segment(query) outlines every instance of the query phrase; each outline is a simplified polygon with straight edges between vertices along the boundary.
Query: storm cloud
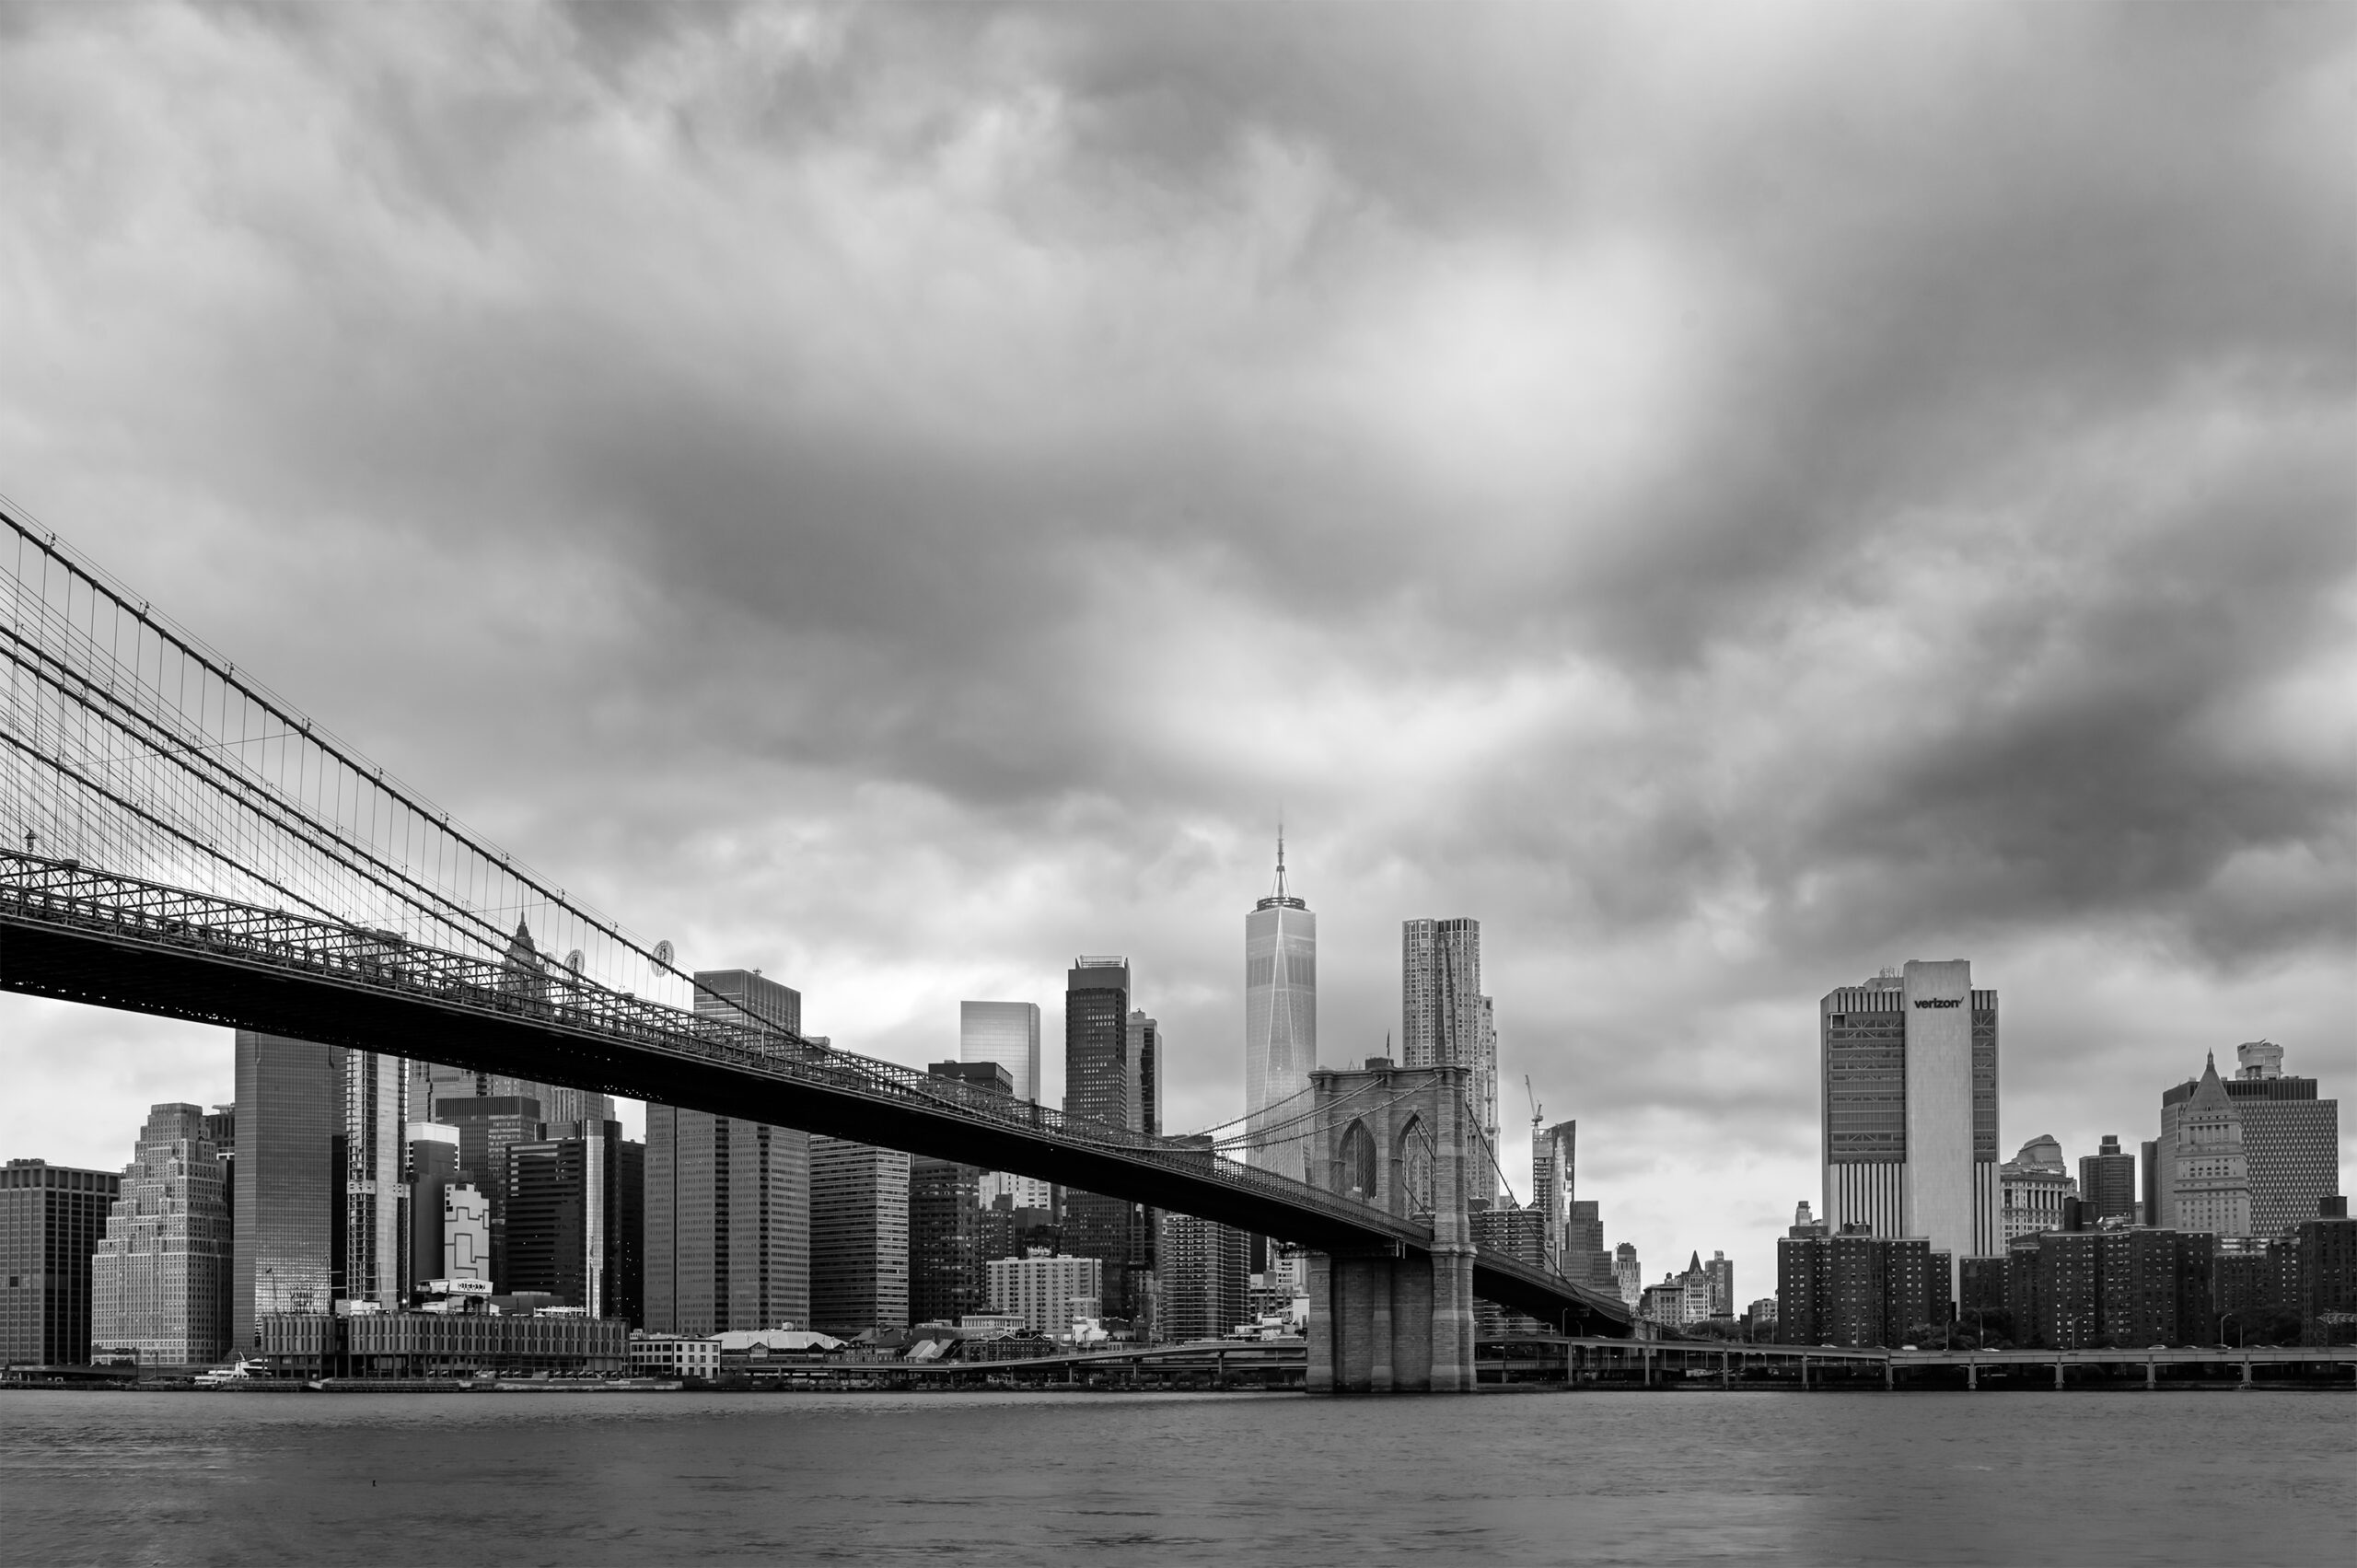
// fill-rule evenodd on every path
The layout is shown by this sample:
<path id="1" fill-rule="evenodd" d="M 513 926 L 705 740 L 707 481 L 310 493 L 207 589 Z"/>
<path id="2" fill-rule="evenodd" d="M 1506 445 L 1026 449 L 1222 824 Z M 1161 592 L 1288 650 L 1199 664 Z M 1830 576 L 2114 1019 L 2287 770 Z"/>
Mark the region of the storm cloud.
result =
<path id="1" fill-rule="evenodd" d="M 1401 918 L 1480 917 L 1506 1074 L 1583 1123 L 1581 1188 L 1656 1273 L 1678 1250 L 1727 1249 L 1747 1298 L 1771 1288 L 1771 1234 L 1816 1183 L 1815 998 L 1892 961 L 1963 955 L 2005 997 L 2003 1140 L 2148 1133 L 2161 1088 L 2261 1034 L 2330 1082 L 2350 1068 L 2357 912 L 2357 32 L 2341 6 L 1777 7 L 87 8 L 12 11 L 0 26 L 0 441 L 15 501 L 404 777 L 690 961 L 784 974 L 838 1043 L 916 1063 L 952 1053 L 960 996 L 1039 999 L 1056 1057 L 1062 968 L 1076 951 L 1127 951 L 1171 1039 L 1175 1131 L 1240 1109 L 1241 915 L 1266 886 L 1278 813 L 1323 934 L 1323 1058 L 1372 1055 L 1396 1023 Z M 120 1164 L 146 1099 L 228 1098 L 223 1038 L 10 1002 L 6 1153 Z"/>

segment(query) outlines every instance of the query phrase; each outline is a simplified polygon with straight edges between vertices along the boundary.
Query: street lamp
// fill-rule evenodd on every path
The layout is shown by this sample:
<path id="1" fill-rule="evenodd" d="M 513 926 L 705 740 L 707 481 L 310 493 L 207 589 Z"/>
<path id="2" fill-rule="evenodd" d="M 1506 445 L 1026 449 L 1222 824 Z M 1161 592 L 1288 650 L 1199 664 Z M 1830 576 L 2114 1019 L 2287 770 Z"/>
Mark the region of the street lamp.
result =
<path id="1" fill-rule="evenodd" d="M 2219 1328 L 2223 1335 L 2226 1321 L 2230 1319 L 2235 1321 L 2236 1336 L 2235 1348 L 2239 1349 L 2243 1347 L 2246 1336 L 2246 1327 L 2242 1321 L 2238 1311 L 2230 1310 L 2221 1315 Z"/>

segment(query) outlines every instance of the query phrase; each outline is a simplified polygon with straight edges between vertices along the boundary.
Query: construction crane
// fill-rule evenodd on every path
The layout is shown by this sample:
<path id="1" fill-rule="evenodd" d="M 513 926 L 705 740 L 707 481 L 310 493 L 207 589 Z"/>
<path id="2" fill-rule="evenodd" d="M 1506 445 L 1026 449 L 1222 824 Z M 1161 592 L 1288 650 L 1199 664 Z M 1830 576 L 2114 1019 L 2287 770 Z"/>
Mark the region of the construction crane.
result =
<path id="1" fill-rule="evenodd" d="M 1526 1092 L 1531 1105 L 1532 1114 L 1531 1121 L 1534 1142 L 1543 1117 L 1542 1108 L 1536 1099 L 1535 1093 L 1529 1075 L 1525 1074 Z"/>

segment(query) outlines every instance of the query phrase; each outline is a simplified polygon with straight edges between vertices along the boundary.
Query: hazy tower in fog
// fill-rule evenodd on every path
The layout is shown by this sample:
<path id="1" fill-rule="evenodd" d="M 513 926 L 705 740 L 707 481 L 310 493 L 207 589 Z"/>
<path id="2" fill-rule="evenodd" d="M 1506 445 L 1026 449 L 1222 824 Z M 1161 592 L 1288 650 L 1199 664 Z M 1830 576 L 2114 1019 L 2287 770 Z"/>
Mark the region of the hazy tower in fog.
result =
<path id="1" fill-rule="evenodd" d="M 1280 1126 L 1305 1110 L 1309 1072 L 1317 1065 L 1317 918 L 1303 900 L 1290 895 L 1280 830 L 1273 889 L 1247 916 L 1245 1078 L 1249 1163 L 1299 1180 L 1305 1177 L 1307 1123 L 1294 1129 Z"/>

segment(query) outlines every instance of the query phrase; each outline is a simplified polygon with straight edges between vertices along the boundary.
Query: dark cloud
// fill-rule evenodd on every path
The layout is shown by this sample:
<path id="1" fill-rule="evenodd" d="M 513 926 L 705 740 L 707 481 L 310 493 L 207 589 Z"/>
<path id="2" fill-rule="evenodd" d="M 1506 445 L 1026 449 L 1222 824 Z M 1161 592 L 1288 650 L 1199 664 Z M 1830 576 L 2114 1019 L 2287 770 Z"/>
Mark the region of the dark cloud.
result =
<path id="1" fill-rule="evenodd" d="M 1396 1024 L 1398 920 L 1459 912 L 1483 918 L 1509 1071 L 1587 1123 L 1584 1157 L 1613 1233 L 1657 1252 L 1724 1245 L 1759 1281 L 1768 1227 L 1814 1184 L 1813 998 L 1889 960 L 1962 952 L 2008 996 L 2007 1137 L 2131 1130 L 2201 1048 L 2271 1032 L 2320 1069 L 2347 1055 L 2357 729 L 2346 689 L 2352 643 L 2351 29 L 2336 7 L 596 7 L 464 11 L 160 8 L 10 13 L 0 61 L 6 488 L 229 653 L 527 857 L 702 961 L 759 963 L 804 983 L 817 1028 L 911 1062 L 946 1051 L 960 995 L 1055 1000 L 1070 952 L 1130 950 L 1183 1052 L 1171 1086 L 1189 1124 L 1234 1108 L 1238 931 L 1281 805 L 1325 933 L 1327 1056 L 1364 1055 Z M 122 1085 L 42 1077 L 60 1018 L 10 1025 L 28 1107 L 87 1092 L 110 1117 L 57 1158 L 114 1159 L 136 1112 Z"/>

